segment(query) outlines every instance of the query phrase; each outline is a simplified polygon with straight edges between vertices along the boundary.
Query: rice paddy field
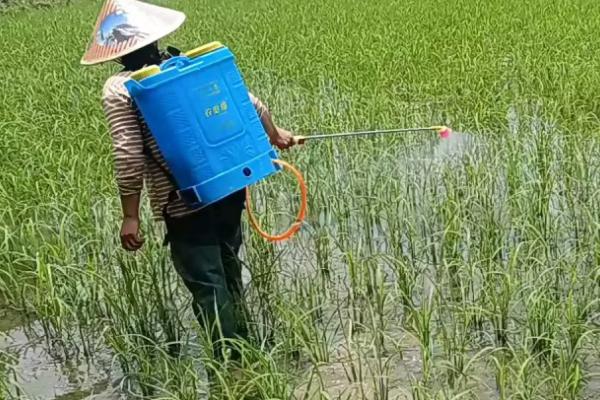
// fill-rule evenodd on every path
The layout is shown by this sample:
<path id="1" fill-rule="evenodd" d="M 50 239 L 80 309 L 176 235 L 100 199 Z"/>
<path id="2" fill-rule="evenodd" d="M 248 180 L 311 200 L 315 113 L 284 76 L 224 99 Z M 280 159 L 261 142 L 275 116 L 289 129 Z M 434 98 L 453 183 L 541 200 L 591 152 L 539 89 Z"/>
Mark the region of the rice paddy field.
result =
<path id="1" fill-rule="evenodd" d="M 277 122 L 298 134 L 331 133 L 348 130 L 438 125 L 450 125 L 456 132 L 446 141 L 427 133 L 313 142 L 280 154 L 302 170 L 309 187 L 309 213 L 301 233 L 289 242 L 271 245 L 244 223 L 244 275 L 254 341 L 243 345 L 243 368 L 214 361 L 205 336 L 193 318 L 188 294 L 171 266 L 168 249 L 162 246 L 163 227 L 152 220 L 146 203 L 143 212 L 144 249 L 134 255 L 121 250 L 118 237 L 121 213 L 114 179 L 110 140 L 99 98 L 103 82 L 119 68 L 113 64 L 90 68 L 78 65 L 102 3 L 76 0 L 42 7 L 5 7 L 0 15 L 0 161 L 0 399 L 374 399 L 600 399 L 600 3 L 593 0 L 476 1 L 398 0 L 360 2 L 352 0 L 233 0 L 217 3 L 200 0 L 167 0 L 155 3 L 184 11 L 189 16 L 183 28 L 163 42 L 186 50 L 217 39 L 233 49 L 250 89 L 270 107 Z M 257 213 L 267 228 L 278 230 L 292 221 L 300 196 L 292 178 L 281 173 L 251 188 Z M 208 387 L 205 371 L 211 371 L 221 384 Z"/>

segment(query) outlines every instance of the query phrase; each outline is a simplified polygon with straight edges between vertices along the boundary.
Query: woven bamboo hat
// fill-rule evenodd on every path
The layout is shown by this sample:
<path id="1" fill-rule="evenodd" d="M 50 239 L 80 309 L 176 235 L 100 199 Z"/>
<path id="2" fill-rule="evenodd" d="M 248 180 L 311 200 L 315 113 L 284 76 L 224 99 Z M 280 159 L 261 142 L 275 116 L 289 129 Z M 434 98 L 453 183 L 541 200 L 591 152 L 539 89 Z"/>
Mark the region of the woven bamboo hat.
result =
<path id="1" fill-rule="evenodd" d="M 106 0 L 99 14 L 91 40 L 85 53 L 81 60 L 82 65 L 93 65 L 116 59 L 154 42 L 168 35 L 180 27 L 185 20 L 185 15 L 181 12 L 135 0 Z"/>

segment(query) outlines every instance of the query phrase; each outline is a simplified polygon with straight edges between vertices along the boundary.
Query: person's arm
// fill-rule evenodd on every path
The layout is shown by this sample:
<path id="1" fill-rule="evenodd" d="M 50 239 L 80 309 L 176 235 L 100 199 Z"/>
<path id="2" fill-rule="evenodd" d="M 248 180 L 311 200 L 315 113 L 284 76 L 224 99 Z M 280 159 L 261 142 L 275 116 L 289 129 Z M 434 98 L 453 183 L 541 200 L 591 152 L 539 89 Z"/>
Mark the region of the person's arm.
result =
<path id="1" fill-rule="evenodd" d="M 144 242 L 140 235 L 140 223 L 139 214 L 140 194 L 125 195 L 121 195 L 121 201 L 123 213 L 123 219 L 120 234 L 121 244 L 124 249 L 131 251 L 135 251 L 141 248 Z"/>
<path id="2" fill-rule="evenodd" d="M 120 234 L 121 243 L 123 248 L 130 251 L 135 251 L 141 248 L 144 242 L 140 235 L 140 221 L 139 217 L 140 195 L 143 185 L 143 176 L 145 165 L 141 128 L 135 112 L 131 106 L 131 102 L 128 96 L 123 92 L 116 89 L 103 99 L 103 106 L 110 130 L 112 140 L 117 184 L 121 200 L 123 219 Z"/>
<path id="3" fill-rule="evenodd" d="M 273 121 L 272 116 L 268 108 L 257 98 L 251 93 L 249 92 L 250 98 L 269 137 L 271 143 L 281 149 L 286 149 L 296 144 L 293 134 L 287 130 L 276 125 Z"/>

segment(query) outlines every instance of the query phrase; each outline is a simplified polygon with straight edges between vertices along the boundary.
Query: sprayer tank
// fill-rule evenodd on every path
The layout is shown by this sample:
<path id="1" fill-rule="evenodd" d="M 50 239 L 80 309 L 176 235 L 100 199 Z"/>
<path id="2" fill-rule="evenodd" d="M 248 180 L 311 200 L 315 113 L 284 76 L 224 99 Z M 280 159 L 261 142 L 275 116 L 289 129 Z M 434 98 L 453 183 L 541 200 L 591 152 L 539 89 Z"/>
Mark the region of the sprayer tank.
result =
<path id="1" fill-rule="evenodd" d="M 174 57 L 159 65 L 140 70 L 125 84 L 134 102 L 144 118 L 180 190 L 182 198 L 191 208 L 202 208 L 275 173 L 280 169 L 273 161 L 278 156 L 271 146 L 265 131 L 249 96 L 248 90 L 231 51 L 218 43 L 212 43 L 179 56 Z"/>

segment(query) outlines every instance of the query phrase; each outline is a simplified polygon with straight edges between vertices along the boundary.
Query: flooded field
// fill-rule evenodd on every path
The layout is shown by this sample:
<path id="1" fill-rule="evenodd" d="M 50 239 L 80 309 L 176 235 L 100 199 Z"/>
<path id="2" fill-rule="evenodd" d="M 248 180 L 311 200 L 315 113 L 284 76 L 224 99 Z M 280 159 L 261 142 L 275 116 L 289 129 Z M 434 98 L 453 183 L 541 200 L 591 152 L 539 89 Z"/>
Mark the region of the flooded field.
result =
<path id="1" fill-rule="evenodd" d="M 113 64 L 87 70 L 77 65 L 101 1 L 72 1 L 63 7 L 16 8 L 0 14 L 0 37 L 10 40 L 0 61 L 0 160 L 0 399 L 313 400 L 471 399 L 525 400 L 600 399 L 600 139 L 598 132 L 599 55 L 600 10 L 592 0 L 565 1 L 441 2 L 435 0 L 374 2 L 336 1 L 234 1 L 218 6 L 205 1 L 155 2 L 185 11 L 189 23 L 169 41 L 186 50 L 216 39 L 232 47 L 252 91 L 268 104 L 278 122 L 301 135 L 448 124 L 455 132 L 446 140 L 433 132 L 311 142 L 279 154 L 302 171 L 309 189 L 308 216 L 298 236 L 288 242 L 271 245 L 244 223 L 243 270 L 253 340 L 236 344 L 244 358 L 240 366 L 216 360 L 205 335 L 192 318 L 189 296 L 172 267 L 162 225 L 153 222 L 146 201 L 143 208 L 144 250 L 132 255 L 121 250 L 118 235 L 121 218 L 108 133 L 99 98 L 104 80 L 117 70 Z M 290 225 L 300 199 L 294 178 L 281 173 L 252 187 L 253 206 L 263 228 L 274 232 Z M 209 372 L 219 385 L 207 385 Z"/>
<path id="2" fill-rule="evenodd" d="M 457 132 L 450 139 L 440 140 L 434 137 L 388 138 L 394 144 L 381 152 L 373 167 L 394 163 L 386 178 L 413 190 L 410 203 L 380 201 L 389 205 L 377 213 L 364 215 L 358 207 L 347 216 L 324 209 L 318 214 L 312 213 L 305 231 L 292 242 L 273 248 L 252 235 L 249 247 L 245 247 L 241 254 L 250 267 L 243 272 L 259 338 L 275 337 L 282 348 L 265 353 L 267 358 L 287 360 L 288 365 L 267 367 L 269 373 L 285 373 L 287 384 L 294 389 L 287 394 L 299 398 L 318 398 L 327 393 L 330 398 L 401 399 L 421 398 L 434 389 L 439 395 L 451 397 L 452 387 L 459 388 L 466 398 L 503 399 L 513 364 L 531 368 L 530 374 L 543 374 L 544 365 L 531 359 L 531 337 L 517 335 L 521 317 L 529 316 L 528 297 L 545 287 L 514 287 L 514 296 L 523 295 L 524 299 L 505 306 L 497 299 L 485 299 L 489 283 L 480 265 L 467 266 L 480 250 L 480 243 L 464 242 L 452 250 L 456 252 L 451 258 L 443 255 L 444 241 L 428 244 L 428 223 L 415 233 L 396 227 L 388 212 L 398 216 L 406 205 L 420 211 L 405 215 L 435 220 L 441 211 L 432 205 L 427 185 L 446 200 L 438 205 L 446 208 L 452 188 L 447 186 L 448 173 L 465 173 L 464 168 L 485 168 L 495 161 L 497 142 L 476 140 L 477 135 Z M 11 380 L 21 389 L 11 393 L 33 399 L 122 399 L 130 392 L 139 394 L 140 387 L 126 382 L 133 376 L 123 373 L 122 366 L 130 367 L 126 354 L 119 354 L 118 338 L 87 337 L 85 346 L 75 332 L 65 338 L 48 336 L 54 329 L 7 309 L 2 318 L 0 349 L 13 356 Z M 181 307 L 180 340 L 188 350 L 178 362 L 187 365 L 179 371 L 198 384 L 194 397 L 209 398 L 202 383 L 204 358 L 185 299 L 167 262 L 156 273 L 167 277 L 158 289 Z M 587 371 L 587 378 L 581 382 L 581 398 L 598 399 L 600 362 L 592 331 L 585 330 L 577 349 L 581 371 Z M 505 196 L 497 196 L 498 229 L 509 229 L 503 234 L 506 246 L 498 256 L 496 273 L 513 267 L 515 247 L 527 244 L 507 221 L 503 207 L 509 199 Z M 335 180 L 352 179 L 358 172 L 342 168 L 354 153 L 351 148 L 377 143 L 378 139 L 321 144 L 334 152 L 332 169 L 340 174 Z M 275 198 L 278 204 L 298 202 L 293 191 L 278 192 L 275 187 L 288 184 L 283 176 L 278 183 L 263 183 L 256 188 L 258 209 Z M 490 167 L 489 191 L 507 192 L 506 170 Z M 491 321 L 482 303 L 505 307 L 507 321 Z M 566 240 L 555 247 L 561 257 L 580 257 L 579 251 Z M 554 192 L 551 203 L 558 207 L 566 200 Z M 153 265 L 128 264 L 130 269 L 140 272 Z M 533 283 L 537 279 L 522 270 L 520 279 Z M 115 285 L 98 280 L 96 290 Z M 597 324 L 598 313 L 591 313 L 589 324 Z M 289 217 L 278 216 L 278 223 L 283 228 Z M 269 265 L 255 261 L 269 256 L 273 264 Z M 558 343 L 548 343 L 548 351 L 554 352 Z M 283 308 L 277 296 L 285 296 L 287 303 Z M 494 290 L 510 290 L 499 282 Z M 541 332 L 551 332 L 548 325 L 540 325 Z M 164 249 L 155 249 L 165 258 Z M 567 237 L 575 232 L 559 232 Z M 526 325 L 528 331 L 537 327 Z"/>

